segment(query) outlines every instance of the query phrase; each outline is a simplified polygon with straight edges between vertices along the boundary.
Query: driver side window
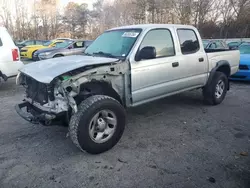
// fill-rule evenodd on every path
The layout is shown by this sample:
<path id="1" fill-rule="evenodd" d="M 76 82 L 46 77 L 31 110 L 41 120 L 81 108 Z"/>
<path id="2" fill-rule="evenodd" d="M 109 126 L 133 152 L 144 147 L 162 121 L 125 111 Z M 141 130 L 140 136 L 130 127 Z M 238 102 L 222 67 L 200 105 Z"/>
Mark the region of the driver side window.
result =
<path id="1" fill-rule="evenodd" d="M 168 29 L 156 29 L 149 31 L 145 36 L 140 46 L 139 51 L 146 47 L 154 47 L 156 50 L 156 58 L 166 57 L 173 56 L 175 55 L 175 51 L 174 44 L 171 33 Z"/>

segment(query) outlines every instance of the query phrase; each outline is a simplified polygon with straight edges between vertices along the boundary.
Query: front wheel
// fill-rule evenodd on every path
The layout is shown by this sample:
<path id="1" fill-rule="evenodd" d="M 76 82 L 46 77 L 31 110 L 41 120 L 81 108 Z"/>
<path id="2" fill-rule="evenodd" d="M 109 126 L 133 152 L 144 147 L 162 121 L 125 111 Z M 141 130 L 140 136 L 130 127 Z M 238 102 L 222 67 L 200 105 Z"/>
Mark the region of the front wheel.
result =
<path id="1" fill-rule="evenodd" d="M 211 83 L 203 88 L 203 94 L 205 102 L 212 105 L 216 105 L 221 103 L 224 99 L 226 95 L 228 87 L 228 79 L 226 75 L 224 73 L 220 72 L 215 72 L 215 74 Z"/>
<path id="2" fill-rule="evenodd" d="M 88 98 L 81 103 L 78 109 L 78 112 L 74 114 L 71 118 L 69 125 L 69 133 L 72 140 L 75 145 L 82 150 L 84 150 L 92 154 L 96 154 L 104 152 L 112 148 L 120 139 L 123 133 L 125 127 L 126 115 L 125 111 L 123 107 L 119 102 L 112 98 L 104 95 L 96 95 Z"/>

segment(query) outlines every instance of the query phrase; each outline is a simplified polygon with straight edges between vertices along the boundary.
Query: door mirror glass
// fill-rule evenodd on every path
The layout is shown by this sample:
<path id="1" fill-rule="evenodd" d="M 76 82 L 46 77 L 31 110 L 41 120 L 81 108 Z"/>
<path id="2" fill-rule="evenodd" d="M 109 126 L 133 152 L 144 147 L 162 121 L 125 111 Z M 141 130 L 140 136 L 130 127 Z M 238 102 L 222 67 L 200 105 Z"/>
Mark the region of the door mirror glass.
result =
<path id="1" fill-rule="evenodd" d="M 156 48 L 152 46 L 147 46 L 145 47 L 140 50 L 136 59 L 137 59 L 137 61 L 144 59 L 152 59 L 156 58 Z"/>

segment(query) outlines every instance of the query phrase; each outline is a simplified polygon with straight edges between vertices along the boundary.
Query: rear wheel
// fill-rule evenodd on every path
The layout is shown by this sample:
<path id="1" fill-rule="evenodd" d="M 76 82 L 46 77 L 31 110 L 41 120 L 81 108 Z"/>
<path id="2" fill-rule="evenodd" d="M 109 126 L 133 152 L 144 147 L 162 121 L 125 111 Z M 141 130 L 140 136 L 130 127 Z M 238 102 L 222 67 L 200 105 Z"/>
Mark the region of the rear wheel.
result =
<path id="1" fill-rule="evenodd" d="M 64 56 L 62 55 L 58 54 L 54 56 L 52 57 L 55 58 L 56 58 Z"/>
<path id="2" fill-rule="evenodd" d="M 205 86 L 203 90 L 203 94 L 205 102 L 212 105 L 216 105 L 221 103 L 224 99 L 226 95 L 228 86 L 228 79 L 226 75 L 224 73 L 220 72 L 215 72 L 214 78 L 213 79 L 209 85 Z"/>
<path id="3" fill-rule="evenodd" d="M 84 150 L 92 154 L 96 154 L 104 152 L 112 148 L 120 139 L 123 133 L 125 126 L 125 111 L 123 107 L 119 102 L 112 98 L 104 95 L 95 95 L 88 98 L 81 103 L 78 109 L 78 112 L 73 115 L 70 121 L 69 128 L 70 137 L 75 145 L 82 150 Z"/>

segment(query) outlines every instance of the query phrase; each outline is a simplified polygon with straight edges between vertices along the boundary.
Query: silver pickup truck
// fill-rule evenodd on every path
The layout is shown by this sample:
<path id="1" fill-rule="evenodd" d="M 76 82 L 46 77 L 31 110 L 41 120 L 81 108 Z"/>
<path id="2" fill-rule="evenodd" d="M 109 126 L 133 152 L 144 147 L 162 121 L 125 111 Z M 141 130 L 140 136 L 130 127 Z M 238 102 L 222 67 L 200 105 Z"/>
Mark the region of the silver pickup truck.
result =
<path id="1" fill-rule="evenodd" d="M 204 50 L 201 38 L 196 28 L 184 25 L 165 25 L 152 24 L 148 25 L 135 25 L 116 28 L 106 31 L 97 38 L 86 50 L 84 55 L 64 57 L 37 62 L 26 65 L 20 71 L 17 77 L 17 84 L 25 86 L 26 96 L 23 102 L 15 106 L 18 114 L 29 122 L 47 125 L 58 124 L 58 120 L 69 126 L 69 134 L 74 144 L 79 148 L 93 154 L 101 153 L 110 149 L 119 141 L 125 128 L 126 116 L 125 108 L 132 107 L 185 91 L 199 88 L 203 89 L 204 100 L 211 105 L 221 104 L 229 88 L 229 77 L 238 70 L 240 56 L 238 50 Z"/>

